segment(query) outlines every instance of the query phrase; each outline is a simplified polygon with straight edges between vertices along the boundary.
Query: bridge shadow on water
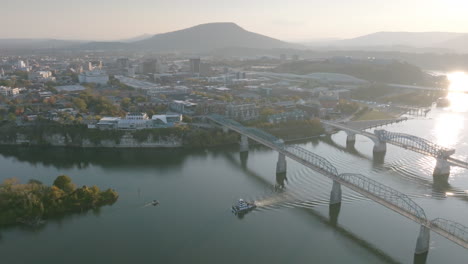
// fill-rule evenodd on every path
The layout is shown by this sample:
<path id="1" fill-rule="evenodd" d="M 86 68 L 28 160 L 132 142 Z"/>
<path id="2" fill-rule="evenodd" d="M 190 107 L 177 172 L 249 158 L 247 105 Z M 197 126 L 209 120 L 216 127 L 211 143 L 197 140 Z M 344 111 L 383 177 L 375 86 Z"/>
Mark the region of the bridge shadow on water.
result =
<path id="1" fill-rule="evenodd" d="M 325 226 L 338 233 L 343 237 L 350 240 L 356 245 L 366 250 L 386 263 L 401 263 L 371 243 L 366 241 L 350 231 L 339 225 L 338 222 L 341 204 L 336 205 L 329 205 L 329 213 L 328 218 L 310 207 L 294 206 L 297 209 L 303 212 L 307 216 L 312 218 Z M 256 172 L 248 168 L 247 164 L 248 158 L 248 152 L 241 152 L 238 159 L 231 154 L 226 153 L 225 156 L 227 161 L 238 168 L 241 168 L 243 173 L 253 179 L 257 182 L 272 190 L 272 194 L 269 194 L 274 198 L 264 198 L 268 200 L 270 199 L 277 202 L 276 208 L 287 207 L 291 207 L 291 203 L 287 203 L 292 196 L 284 195 L 284 193 L 288 191 L 287 182 L 288 184 L 287 173 L 280 173 L 275 175 L 275 183 L 274 185 Z M 426 262 L 413 262 L 419 264 L 423 264 Z M 280 198 L 275 200 L 275 196 L 281 196 Z M 246 216 L 243 215 L 238 218 L 242 219 Z M 263 208 L 259 208 L 261 212 Z"/>

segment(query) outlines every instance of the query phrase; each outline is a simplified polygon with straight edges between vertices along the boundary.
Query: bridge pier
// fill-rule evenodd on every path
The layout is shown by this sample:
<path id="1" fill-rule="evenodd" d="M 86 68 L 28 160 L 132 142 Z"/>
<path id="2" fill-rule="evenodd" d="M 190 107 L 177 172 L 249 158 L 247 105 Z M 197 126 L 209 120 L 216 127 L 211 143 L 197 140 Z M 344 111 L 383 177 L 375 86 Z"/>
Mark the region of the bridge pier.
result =
<path id="1" fill-rule="evenodd" d="M 444 158 L 437 158 L 437 160 L 435 168 L 433 174 L 434 177 L 441 178 L 448 177 L 450 173 L 450 163 Z"/>
<path id="2" fill-rule="evenodd" d="M 240 146 L 240 152 L 247 152 L 249 149 L 248 137 L 244 135 L 241 135 Z"/>
<path id="3" fill-rule="evenodd" d="M 351 147 L 355 145 L 356 138 L 356 134 L 351 132 L 346 132 L 347 136 L 346 141 L 346 145 L 347 147 Z"/>
<path id="4" fill-rule="evenodd" d="M 278 159 L 276 166 L 276 173 L 279 174 L 286 173 L 287 166 L 286 159 L 285 155 L 279 152 Z"/>
<path id="5" fill-rule="evenodd" d="M 323 125 L 323 127 L 325 130 L 326 134 L 332 134 L 334 132 L 334 128 L 331 126 L 327 125 Z"/>
<path id="6" fill-rule="evenodd" d="M 386 151 L 386 142 L 382 141 L 374 141 L 374 144 L 373 153 L 385 153 Z"/>
<path id="7" fill-rule="evenodd" d="M 248 151 L 244 151 L 246 152 L 239 152 L 240 156 L 240 160 L 242 168 L 246 169 L 247 168 L 248 154 L 249 154 Z"/>
<path id="8" fill-rule="evenodd" d="M 287 181 L 286 173 L 276 173 L 276 181 L 275 190 L 281 189 L 285 188 L 285 181 Z"/>
<path id="9" fill-rule="evenodd" d="M 331 190 L 330 199 L 330 205 L 340 204 L 342 199 L 342 196 L 341 185 L 339 182 L 335 181 L 333 181 L 332 192 Z"/>
<path id="10" fill-rule="evenodd" d="M 430 229 L 425 226 L 421 225 L 420 230 L 419 237 L 418 235 L 415 251 L 415 255 L 425 254 L 429 251 L 430 237 Z"/>

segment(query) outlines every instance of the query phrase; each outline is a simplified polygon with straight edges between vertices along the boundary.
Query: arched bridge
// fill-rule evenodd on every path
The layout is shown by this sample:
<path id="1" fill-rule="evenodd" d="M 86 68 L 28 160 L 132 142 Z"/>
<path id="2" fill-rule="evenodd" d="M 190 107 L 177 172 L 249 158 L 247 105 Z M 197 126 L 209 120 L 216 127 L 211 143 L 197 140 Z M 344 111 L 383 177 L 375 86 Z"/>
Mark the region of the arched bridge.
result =
<path id="1" fill-rule="evenodd" d="M 423 154 L 431 156 L 438 158 L 446 158 L 455 153 L 455 150 L 446 148 L 433 143 L 425 139 L 412 135 L 401 133 L 391 132 L 384 130 L 375 130 L 375 134 L 379 140 L 385 142 L 405 148 Z"/>
<path id="2" fill-rule="evenodd" d="M 347 144 L 354 144 L 355 140 L 355 135 L 359 134 L 369 138 L 374 142 L 374 153 L 382 153 L 386 151 L 386 143 L 397 146 L 425 155 L 435 157 L 437 160 L 436 166 L 434 170 L 434 176 L 448 176 L 450 172 L 450 166 L 456 166 L 466 168 L 468 169 L 468 162 L 449 157 L 455 153 L 455 149 L 451 149 L 440 146 L 427 140 L 413 135 L 386 131 L 387 130 L 377 129 L 372 133 L 345 124 L 321 120 L 323 126 L 330 131 L 330 129 L 337 129 L 345 131 L 347 134 Z"/>
<path id="3" fill-rule="evenodd" d="M 468 239 L 467 232 L 468 228 L 452 221 L 436 219 L 432 221 L 428 220 L 424 211 L 419 205 L 406 195 L 398 191 L 360 174 L 346 173 L 340 174 L 334 165 L 326 159 L 310 151 L 298 146 L 286 146 L 282 140 L 259 129 L 245 127 L 239 123 L 219 115 L 208 115 L 208 119 L 222 126 L 241 134 L 245 139 L 241 140 L 241 144 L 248 144 L 247 138 L 269 147 L 279 152 L 277 168 L 285 172 L 286 166 L 285 162 L 285 157 L 290 158 L 307 167 L 333 180 L 333 185 L 330 197 L 330 204 L 341 204 L 341 185 L 346 187 L 408 218 L 421 225 L 421 230 L 418 239 L 415 252 L 420 253 L 428 252 L 429 246 L 429 229 L 456 243 L 463 247 L 468 249 Z"/>

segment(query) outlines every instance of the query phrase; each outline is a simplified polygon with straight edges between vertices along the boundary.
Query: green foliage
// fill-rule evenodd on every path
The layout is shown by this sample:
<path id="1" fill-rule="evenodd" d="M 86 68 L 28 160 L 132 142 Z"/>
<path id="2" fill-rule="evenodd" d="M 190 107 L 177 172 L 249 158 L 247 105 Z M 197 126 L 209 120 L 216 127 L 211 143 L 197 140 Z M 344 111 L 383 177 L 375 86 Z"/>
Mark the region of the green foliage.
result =
<path id="1" fill-rule="evenodd" d="M 109 189 L 103 192 L 96 186 L 89 187 L 85 186 L 71 191 L 70 186 L 75 186 L 68 176 L 61 175 L 54 181 L 54 185 L 50 187 L 44 185 L 38 181 L 32 180 L 26 184 L 21 184 L 15 179 L 6 179 L 0 186 L 0 222 L 0 226 L 21 223 L 34 223 L 35 220 L 53 217 L 63 215 L 67 213 L 80 212 L 106 205 L 110 205 L 116 202 L 118 198 L 118 194 L 113 190 Z"/>
<path id="2" fill-rule="evenodd" d="M 58 176 L 54 182 L 53 185 L 67 193 L 69 193 L 73 192 L 76 188 L 76 187 L 72 182 L 71 178 L 65 175 L 60 175 L 62 176 Z"/>
<path id="3" fill-rule="evenodd" d="M 77 109 L 79 109 L 80 112 L 86 112 L 87 110 L 87 104 L 84 99 L 78 98 L 73 98 L 73 103 Z"/>
<path id="4" fill-rule="evenodd" d="M 324 130 L 319 119 L 314 119 L 310 120 L 296 120 L 284 122 L 278 124 L 266 123 L 260 123 L 255 126 L 273 135 L 282 139 L 291 140 L 309 137 L 316 136 L 324 133 Z"/>
<path id="5" fill-rule="evenodd" d="M 322 62 L 298 61 L 300 62 L 295 62 L 283 64 L 274 70 L 280 72 L 300 74 L 308 74 L 316 72 L 325 72 L 346 74 L 369 81 L 390 83 L 411 84 L 417 84 L 422 85 L 433 84 L 433 79 L 430 75 L 425 73 L 418 67 L 407 63 L 395 61 L 388 64 L 377 64 L 366 62 L 348 64 L 344 63 Z"/>
<path id="6" fill-rule="evenodd" d="M 157 141 L 159 137 L 164 137 L 173 136 L 181 138 L 185 135 L 188 130 L 188 128 L 184 126 L 175 126 L 177 127 L 165 128 L 145 129 L 137 130 L 132 133 L 133 138 L 139 142 L 140 143 L 145 141 L 152 137 L 153 141 Z"/>
<path id="7" fill-rule="evenodd" d="M 192 117 L 185 115 L 184 114 L 182 121 L 186 123 L 192 123 L 193 121 Z"/>
<path id="8" fill-rule="evenodd" d="M 375 98 L 381 97 L 386 95 L 392 93 L 399 91 L 401 89 L 391 87 L 387 85 L 383 84 L 373 84 L 368 87 L 363 87 L 352 92 L 352 96 L 354 99 L 365 100 L 375 100 Z"/>
<path id="9" fill-rule="evenodd" d="M 84 103 L 82 106 L 86 105 L 89 111 L 90 111 L 96 114 L 102 115 L 117 116 L 121 114 L 121 112 L 119 108 L 114 105 L 106 98 L 102 96 L 100 96 L 94 95 L 87 91 L 80 94 L 80 99 L 84 101 Z"/>
<path id="10" fill-rule="evenodd" d="M 359 104 L 355 103 L 356 102 L 351 102 L 344 100 L 340 100 L 340 101 L 337 107 L 342 113 L 347 114 L 351 114 L 355 112 L 359 109 Z"/>
<path id="11" fill-rule="evenodd" d="M 404 105 L 421 106 L 431 106 L 433 102 L 434 102 L 440 97 L 444 97 L 446 96 L 446 92 L 440 91 L 442 92 L 430 92 L 430 93 L 423 91 L 416 91 L 414 92 L 408 93 L 400 95 L 396 95 L 388 96 L 382 99 L 386 102 L 392 102 L 398 104 Z"/>
<path id="12" fill-rule="evenodd" d="M 46 120 L 37 120 L 33 126 L 17 126 L 13 121 L 0 126 L 0 141 L 13 142 L 17 139 L 17 134 L 25 135 L 25 139 L 29 140 L 32 144 L 41 145 L 46 145 L 50 143 L 45 139 L 49 136 L 56 134 L 63 135 L 66 141 L 65 144 L 68 146 L 82 146 L 84 140 L 90 140 L 93 144 L 98 145 L 104 140 L 111 140 L 118 144 L 121 138 L 125 133 L 124 131 L 116 130 L 106 130 L 88 129 L 86 125 L 78 124 L 62 124 L 54 121 Z"/>
<path id="13" fill-rule="evenodd" d="M 210 130 L 206 130 L 198 129 L 190 132 L 184 139 L 184 143 L 189 147 L 210 147 L 214 146 L 230 144 L 236 144 L 239 140 L 239 135 L 236 133 L 224 133 L 223 131 L 216 129 Z"/>
<path id="14" fill-rule="evenodd" d="M 10 80 L 0 80 L 0 86 L 14 87 L 14 82 Z"/>

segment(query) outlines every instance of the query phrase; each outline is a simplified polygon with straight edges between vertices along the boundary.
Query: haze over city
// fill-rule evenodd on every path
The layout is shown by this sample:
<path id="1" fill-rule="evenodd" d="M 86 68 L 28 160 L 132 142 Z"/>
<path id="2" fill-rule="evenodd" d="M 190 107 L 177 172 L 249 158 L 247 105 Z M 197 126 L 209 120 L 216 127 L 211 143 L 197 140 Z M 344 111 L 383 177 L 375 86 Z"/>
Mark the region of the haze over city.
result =
<path id="1" fill-rule="evenodd" d="M 335 264 L 411 263 L 416 264 L 468 263 L 468 201 L 468 0 L 197 0 L 0 0 L 0 264 L 180 263 L 227 264 Z"/>
<path id="2" fill-rule="evenodd" d="M 45 0 L 41 1 L 31 0 L 12 1 L 2 0 L 0 5 L 3 11 L 0 21 L 5 26 L 0 33 L 0 38 L 46 38 L 92 40 L 118 40 L 137 36 L 143 34 L 154 34 L 172 31 L 210 22 L 234 22 L 249 30 L 287 41 L 304 41 L 334 38 L 350 38 L 381 31 L 401 31 L 424 32 L 431 31 L 468 32 L 468 17 L 466 13 L 468 2 L 463 0 L 414 0 L 410 1 L 362 0 L 347 1 L 335 0 L 324 1 L 310 0 L 292 0 L 288 1 L 272 0 L 250 1 L 246 0 L 230 1 L 202 0 L 198 1 L 178 0 L 171 1 L 161 0 L 138 0 L 134 1 L 118 0 L 103 0 L 99 1 L 85 0 L 79 1 Z"/>

